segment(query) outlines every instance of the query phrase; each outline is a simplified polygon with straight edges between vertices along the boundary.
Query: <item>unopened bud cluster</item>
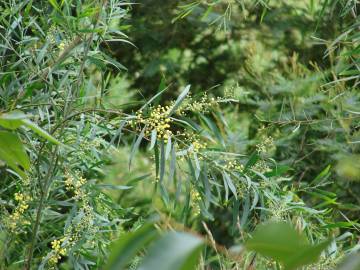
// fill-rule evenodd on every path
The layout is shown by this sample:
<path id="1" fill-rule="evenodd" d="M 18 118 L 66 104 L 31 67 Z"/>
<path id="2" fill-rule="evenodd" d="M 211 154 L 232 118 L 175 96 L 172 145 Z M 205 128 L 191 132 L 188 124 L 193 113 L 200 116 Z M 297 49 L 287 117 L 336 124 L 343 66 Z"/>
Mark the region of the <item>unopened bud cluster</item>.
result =
<path id="1" fill-rule="evenodd" d="M 157 135 L 157 139 L 164 139 L 166 143 L 167 139 L 172 136 L 171 125 L 172 121 L 169 116 L 170 108 L 169 106 L 162 106 L 158 105 L 157 107 L 150 107 L 150 112 L 148 116 L 144 115 L 142 110 L 136 112 L 136 119 L 131 121 L 130 125 L 135 128 L 139 131 L 145 126 L 145 136 L 150 136 L 152 131 L 155 130 Z"/>
<path id="2" fill-rule="evenodd" d="M 256 145 L 256 149 L 259 154 L 264 154 L 269 152 L 274 146 L 274 141 L 272 137 L 271 136 L 265 137 L 263 137 L 261 143 L 260 143 Z"/>
<path id="3" fill-rule="evenodd" d="M 9 215 L 8 220 L 8 227 L 12 232 L 16 233 L 18 225 L 30 225 L 30 222 L 25 219 L 24 218 L 25 211 L 29 208 L 29 206 L 28 202 L 31 201 L 31 197 L 22 193 L 19 192 L 14 194 L 14 198 L 17 203 L 17 205 L 12 214 Z"/>
<path id="4" fill-rule="evenodd" d="M 225 169 L 229 170 L 233 170 L 240 171 L 240 172 L 244 170 L 244 165 L 239 162 L 240 161 L 235 160 L 231 160 L 229 161 L 224 165 Z"/>
<path id="5" fill-rule="evenodd" d="M 201 200 L 201 196 L 199 192 L 195 189 L 192 189 L 190 193 L 191 202 L 191 206 L 192 206 L 194 211 L 194 215 L 199 215 L 201 211 L 200 208 L 199 203 Z"/>

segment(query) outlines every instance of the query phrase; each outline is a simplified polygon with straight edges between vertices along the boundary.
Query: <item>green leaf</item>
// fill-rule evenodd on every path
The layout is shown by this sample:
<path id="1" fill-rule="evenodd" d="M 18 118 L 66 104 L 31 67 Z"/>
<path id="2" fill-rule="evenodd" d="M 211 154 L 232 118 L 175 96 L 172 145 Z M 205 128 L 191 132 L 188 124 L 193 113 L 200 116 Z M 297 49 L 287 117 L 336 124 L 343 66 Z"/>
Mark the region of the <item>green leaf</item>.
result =
<path id="1" fill-rule="evenodd" d="M 23 124 L 29 128 L 42 137 L 51 142 L 55 144 L 61 144 L 61 142 L 60 142 L 52 136 L 49 133 L 42 129 L 34 123 L 31 121 L 27 119 L 23 119 Z"/>
<path id="2" fill-rule="evenodd" d="M 237 192 L 236 188 L 231 179 L 229 175 L 225 172 L 223 172 L 224 182 L 226 182 L 227 185 L 237 200 Z"/>
<path id="3" fill-rule="evenodd" d="M 18 128 L 23 125 L 29 128 L 39 135 L 51 142 L 55 143 L 56 144 L 61 144 L 61 143 L 44 130 L 28 119 L 27 115 L 20 111 L 15 110 L 8 113 L 1 114 L 0 117 L 0 125 L 4 127 L 5 128 L 13 130 Z"/>
<path id="4" fill-rule="evenodd" d="M 173 145 L 171 151 L 170 169 L 169 174 L 169 179 L 173 181 L 176 173 L 176 154 L 175 145 Z"/>
<path id="5" fill-rule="evenodd" d="M 156 141 L 156 146 L 154 148 L 155 163 L 156 177 L 157 179 L 159 176 L 160 162 L 159 153 L 158 144 Z"/>
<path id="6" fill-rule="evenodd" d="M 293 256 L 287 259 L 284 263 L 284 270 L 289 270 L 296 269 L 305 265 L 311 264 L 316 262 L 320 256 L 322 251 L 330 244 L 332 240 L 331 241 L 330 239 L 313 246 L 309 246 L 300 250 Z"/>
<path id="7" fill-rule="evenodd" d="M 161 185 L 163 183 L 165 172 L 165 152 L 164 141 L 161 141 L 160 146 L 160 172 L 159 170 L 160 176 L 159 181 Z"/>
<path id="8" fill-rule="evenodd" d="M 172 143 L 171 138 L 169 135 L 166 147 L 165 156 L 165 160 L 167 160 L 170 154 L 170 152 L 172 148 Z"/>
<path id="9" fill-rule="evenodd" d="M 222 135 L 220 130 L 214 121 L 213 121 L 207 117 L 201 114 L 200 115 L 201 119 L 203 120 L 216 137 L 219 142 L 220 142 L 223 147 L 225 147 L 225 142 Z"/>
<path id="10" fill-rule="evenodd" d="M 251 211 L 250 206 L 250 197 L 251 196 L 247 195 L 244 200 L 243 207 L 242 215 L 240 221 L 240 225 L 242 228 L 245 227 L 246 224 L 248 220 L 250 211 Z"/>
<path id="11" fill-rule="evenodd" d="M 147 256 L 144 259 L 138 270 L 188 270 L 197 269 L 198 260 L 201 250 L 203 241 L 199 238 L 192 235 L 185 233 L 175 232 L 171 232 L 166 235 L 160 239 L 152 246 L 151 246 Z"/>
<path id="12" fill-rule="evenodd" d="M 190 85 L 187 85 L 178 97 L 169 113 L 169 116 L 171 116 L 178 108 L 187 95 L 190 89 Z"/>
<path id="13" fill-rule="evenodd" d="M 331 166 L 332 165 L 329 165 L 319 173 L 311 183 L 314 184 L 318 184 L 322 180 L 328 176 Z"/>
<path id="14" fill-rule="evenodd" d="M 206 209 L 209 208 L 211 199 L 211 188 L 207 173 L 207 164 L 208 163 L 204 162 L 204 167 L 202 175 L 203 184 L 205 192 L 205 205 Z"/>
<path id="15" fill-rule="evenodd" d="M 322 226 L 322 228 L 330 229 L 337 228 L 345 228 L 358 227 L 360 224 L 356 222 L 348 222 L 342 221 L 344 222 L 338 222 L 332 223 Z"/>
<path id="16" fill-rule="evenodd" d="M 201 168 L 199 160 L 195 151 L 193 155 L 194 156 L 195 170 L 195 178 L 197 181 L 199 177 L 201 172 Z"/>
<path id="17" fill-rule="evenodd" d="M 104 54 L 100 54 L 105 58 L 103 59 L 99 58 L 95 58 L 94 56 L 94 58 L 105 62 L 106 63 L 110 64 L 117 68 L 120 72 L 123 70 L 127 70 L 127 68 L 116 60 L 109 56 L 110 55 Z"/>
<path id="18" fill-rule="evenodd" d="M 132 147 L 131 154 L 130 152 L 129 165 L 129 169 L 130 169 L 132 161 L 136 153 L 137 152 L 141 142 L 144 136 L 145 132 L 145 129 L 147 128 L 144 127 L 136 140 Z"/>
<path id="19" fill-rule="evenodd" d="M 164 141 L 162 140 L 160 144 L 160 166 L 159 170 L 160 175 L 159 177 L 159 181 L 161 196 L 163 200 L 166 205 L 169 204 L 169 196 L 166 188 L 164 183 L 165 167 L 165 152 Z"/>
<path id="20" fill-rule="evenodd" d="M 22 178 L 26 177 L 24 173 L 18 166 L 22 166 L 26 170 L 30 170 L 30 162 L 27 154 L 24 148 L 22 143 L 16 134 L 11 132 L 5 131 L 0 131 L 0 160 L 4 161 L 6 164 L 19 174 Z"/>
<path id="21" fill-rule="evenodd" d="M 58 4 L 56 0 L 48 0 L 48 1 L 57 11 L 61 12 L 60 6 Z"/>
<path id="22" fill-rule="evenodd" d="M 337 269 L 338 270 L 359 270 L 360 268 L 360 254 L 359 252 L 355 252 L 350 255 L 347 256 L 342 262 Z"/>
<path id="23" fill-rule="evenodd" d="M 247 241 L 246 246 L 247 249 L 257 252 L 264 256 L 268 256 L 284 265 L 284 269 L 290 270 L 293 269 L 316 262 L 321 253 L 329 244 L 331 239 L 316 245 L 310 245 L 306 237 L 295 230 L 290 224 L 283 222 L 273 222 L 264 224 L 258 226 L 251 239 Z"/>
<path id="24" fill-rule="evenodd" d="M 258 160 L 259 160 L 259 156 L 256 151 L 254 152 L 253 152 L 249 158 L 249 159 L 245 165 L 245 168 L 246 170 L 250 168 L 254 165 L 255 165 Z"/>
<path id="25" fill-rule="evenodd" d="M 283 174 L 291 169 L 289 166 L 283 165 L 278 165 L 272 169 L 272 171 L 264 173 L 265 176 L 270 178 L 271 177 L 279 176 L 283 175 Z"/>
<path id="26" fill-rule="evenodd" d="M 127 264 L 129 264 L 135 255 L 143 248 L 147 245 L 159 235 L 152 224 L 148 224 L 133 232 L 127 233 L 119 238 L 113 245 L 111 249 L 112 251 L 108 261 L 108 263 L 104 269 L 107 270 L 115 270 L 126 269 Z"/>
<path id="27" fill-rule="evenodd" d="M 142 110 L 143 110 L 148 106 L 155 100 L 165 91 L 170 87 L 168 85 L 167 87 L 160 91 L 149 100 L 139 109 Z"/>
<path id="28" fill-rule="evenodd" d="M 11 111 L 11 112 L 0 114 L 0 125 L 4 127 L 5 128 L 12 130 L 16 129 L 22 125 L 23 125 L 23 119 L 27 118 L 26 117 L 26 115 L 20 111 Z"/>
<path id="29" fill-rule="evenodd" d="M 155 146 L 157 138 L 157 130 L 155 129 L 154 128 L 151 132 L 151 142 L 149 150 L 153 149 L 154 145 Z"/>

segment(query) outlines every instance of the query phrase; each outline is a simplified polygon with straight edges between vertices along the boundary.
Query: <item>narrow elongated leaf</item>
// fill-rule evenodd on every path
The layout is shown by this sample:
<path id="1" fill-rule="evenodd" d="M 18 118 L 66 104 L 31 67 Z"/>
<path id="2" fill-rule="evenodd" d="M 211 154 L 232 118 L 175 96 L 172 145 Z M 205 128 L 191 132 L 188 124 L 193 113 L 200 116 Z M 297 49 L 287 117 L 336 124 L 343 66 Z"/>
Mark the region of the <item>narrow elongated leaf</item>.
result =
<path id="1" fill-rule="evenodd" d="M 234 235 L 235 232 L 238 231 L 237 225 L 238 223 L 239 211 L 240 201 L 238 200 L 234 200 L 232 208 L 232 222 L 231 231 L 231 235 Z"/>
<path id="2" fill-rule="evenodd" d="M 250 210 L 251 211 L 255 208 L 258 203 L 259 199 L 259 196 L 258 191 L 255 187 L 253 190 L 254 196 L 252 204 Z"/>
<path id="3" fill-rule="evenodd" d="M 331 239 L 323 242 L 316 245 L 304 247 L 304 248 L 300 250 L 291 257 L 287 259 L 284 263 L 284 270 L 292 270 L 316 262 L 320 256 L 322 251 L 331 243 Z"/>
<path id="4" fill-rule="evenodd" d="M 202 239 L 186 233 L 174 232 L 170 232 L 155 243 L 150 249 L 147 256 L 144 259 L 138 270 L 194 270 L 197 268 L 198 260 L 203 242 Z"/>
<path id="5" fill-rule="evenodd" d="M 130 169 L 132 161 L 136 153 L 137 152 L 141 142 L 144 136 L 145 132 L 145 127 L 144 127 L 136 140 L 133 145 L 132 148 L 130 155 L 129 162 L 129 169 Z"/>
<path id="6" fill-rule="evenodd" d="M 121 140 L 122 135 L 122 131 L 124 127 L 127 123 L 127 121 L 126 120 L 122 120 L 120 123 L 120 125 L 116 133 L 112 138 L 110 142 L 111 145 L 113 145 L 117 137 L 118 138 L 117 142 L 118 141 L 117 145 L 119 146 L 119 144 Z"/>
<path id="7" fill-rule="evenodd" d="M 224 176 L 223 174 L 223 181 L 225 192 L 225 200 L 228 201 L 229 195 L 229 188 L 225 177 Z"/>
<path id="8" fill-rule="evenodd" d="M 248 220 L 249 214 L 251 210 L 250 209 L 250 199 L 248 194 L 245 198 L 243 205 L 243 209 L 241 218 L 240 222 L 240 226 L 243 227 L 245 226 Z"/>
<path id="9" fill-rule="evenodd" d="M 22 143 L 16 134 L 11 132 L 5 131 L 0 131 L 0 160 L 4 161 L 5 163 L 15 171 L 22 177 L 26 177 L 24 173 L 18 166 L 24 167 L 22 168 L 29 171 L 30 166 L 30 162 L 27 154 L 24 148 Z"/>
<path id="10" fill-rule="evenodd" d="M 168 85 L 167 87 L 160 91 L 149 100 L 139 109 L 142 110 L 144 109 L 149 105 L 158 97 L 165 91 L 170 87 Z"/>
<path id="11" fill-rule="evenodd" d="M 100 54 L 103 56 L 103 60 L 102 58 L 96 58 L 98 59 L 105 62 L 106 63 L 110 64 L 117 68 L 119 71 L 126 70 L 127 70 L 127 68 L 119 62 L 113 58 L 108 55 L 103 53 L 104 54 Z M 95 56 L 94 58 L 96 59 Z"/>
<path id="12" fill-rule="evenodd" d="M 231 179 L 229 175 L 225 172 L 223 172 L 224 181 L 226 182 L 229 188 L 237 200 L 237 192 L 236 188 Z"/>
<path id="13" fill-rule="evenodd" d="M 10 111 L 12 112 L 1 114 L 0 115 L 0 126 L 4 126 L 3 127 L 8 129 L 13 130 L 19 127 L 23 124 L 23 119 L 27 118 L 26 117 L 26 115 L 20 111 Z"/>
<path id="14" fill-rule="evenodd" d="M 160 161 L 159 154 L 159 150 L 156 142 L 156 145 L 154 149 L 155 163 L 156 174 L 156 178 L 160 177 L 159 176 Z"/>
<path id="15" fill-rule="evenodd" d="M 56 144 L 62 144 L 52 136 L 28 119 L 26 115 L 20 111 L 11 111 L 11 112 L 3 114 L 0 115 L 0 126 L 13 130 L 18 128 L 21 126 L 25 126 L 29 128 L 39 135 L 51 142 L 55 143 Z"/>
<path id="16" fill-rule="evenodd" d="M 294 229 L 290 224 L 283 222 L 273 222 L 260 225 L 258 227 L 253 234 L 253 237 L 247 241 L 246 248 L 257 252 L 264 256 L 268 256 L 284 265 L 284 269 L 290 270 L 316 262 L 323 250 L 330 244 L 331 240 L 328 240 L 316 245 L 311 245 L 303 234 L 301 234 Z"/>
<path id="17" fill-rule="evenodd" d="M 323 180 L 329 173 L 331 166 L 329 165 L 319 173 L 311 183 L 313 184 L 317 184 Z"/>
<path id="18" fill-rule="evenodd" d="M 203 115 L 200 115 L 201 118 L 206 124 L 216 137 L 219 142 L 220 142 L 223 147 L 225 147 L 225 142 L 218 127 L 214 121 L 213 121 L 207 117 Z"/>
<path id="19" fill-rule="evenodd" d="M 61 12 L 60 6 L 58 4 L 56 0 L 48 0 L 48 1 L 57 11 Z"/>
<path id="20" fill-rule="evenodd" d="M 170 168 L 169 175 L 169 179 L 173 181 L 175 176 L 176 170 L 176 154 L 175 145 L 173 145 L 172 148 L 171 153 Z"/>
<path id="21" fill-rule="evenodd" d="M 190 89 L 190 85 L 187 85 L 178 97 L 169 113 L 169 117 L 170 116 L 178 109 L 182 102 L 184 100 L 188 93 Z"/>
<path id="22" fill-rule="evenodd" d="M 42 129 L 34 123 L 31 121 L 27 119 L 24 119 L 23 122 L 23 124 L 29 128 L 42 137 L 51 142 L 55 144 L 61 144 L 61 142 L 60 142 L 52 136 L 49 133 Z"/>
<path id="23" fill-rule="evenodd" d="M 210 205 L 211 195 L 211 189 L 207 173 L 207 165 L 205 161 L 204 163 L 204 167 L 202 175 L 203 183 L 205 191 L 205 206 L 207 210 Z"/>
<path id="24" fill-rule="evenodd" d="M 164 143 L 165 142 L 161 141 L 160 146 L 160 173 L 159 171 L 160 175 L 160 183 L 164 183 L 163 182 L 165 171 L 165 154 Z"/>
<path id="25" fill-rule="evenodd" d="M 264 224 L 258 226 L 252 236 L 252 238 L 247 241 L 246 246 L 249 250 L 254 250 L 265 256 L 269 256 L 278 261 L 284 261 L 289 257 L 293 255 L 300 249 L 304 246 L 308 245 L 308 242 L 304 235 L 299 234 L 290 224 L 283 222 L 276 222 L 272 223 L 268 223 Z"/>
<path id="26" fill-rule="evenodd" d="M 169 204 L 169 196 L 166 188 L 164 183 L 165 167 L 165 150 L 164 143 L 165 142 L 161 141 L 160 148 L 160 170 L 159 183 L 161 195 L 163 200 L 165 204 Z"/>
<path id="27" fill-rule="evenodd" d="M 172 146 L 172 143 L 170 135 L 167 142 L 167 144 L 165 154 L 165 159 L 167 160 L 169 156 Z"/>
<path id="28" fill-rule="evenodd" d="M 245 169 L 247 169 L 253 166 L 259 159 L 259 155 L 255 152 L 253 152 L 249 158 L 249 159 L 246 164 L 245 167 Z"/>
<path id="29" fill-rule="evenodd" d="M 355 252 L 350 255 L 347 256 L 342 262 L 337 269 L 338 270 L 359 270 L 360 268 L 360 254 L 359 252 Z"/>
<path id="30" fill-rule="evenodd" d="M 151 142 L 149 150 L 153 149 L 154 145 L 155 146 L 157 138 L 157 130 L 155 129 L 151 131 Z"/>
<path id="31" fill-rule="evenodd" d="M 133 232 L 128 233 L 120 237 L 114 244 L 111 249 L 111 254 L 109 258 L 108 263 L 104 269 L 107 270 L 117 270 L 126 269 L 126 267 L 130 262 L 139 250 L 143 248 L 147 245 L 159 235 L 152 224 L 148 224 Z"/>
<path id="32" fill-rule="evenodd" d="M 199 160 L 196 153 L 194 153 L 195 169 L 195 174 L 196 180 L 198 180 L 201 170 L 201 168 Z"/>

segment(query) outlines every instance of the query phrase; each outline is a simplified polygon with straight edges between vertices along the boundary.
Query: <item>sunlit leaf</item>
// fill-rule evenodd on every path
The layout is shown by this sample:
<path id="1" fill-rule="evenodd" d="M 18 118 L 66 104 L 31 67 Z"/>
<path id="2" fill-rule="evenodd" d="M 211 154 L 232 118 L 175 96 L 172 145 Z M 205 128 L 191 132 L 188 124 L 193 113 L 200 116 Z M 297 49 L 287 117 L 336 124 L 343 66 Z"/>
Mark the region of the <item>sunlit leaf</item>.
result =
<path id="1" fill-rule="evenodd" d="M 0 126 L 2 126 L 5 128 L 13 130 L 16 129 L 22 125 L 23 125 L 23 120 L 26 119 L 26 115 L 20 111 L 10 111 L 12 112 L 0 114 Z"/>
<path id="2" fill-rule="evenodd" d="M 51 142 L 55 144 L 61 144 L 61 142 L 60 142 L 52 136 L 49 133 L 42 129 L 34 123 L 27 119 L 24 119 L 23 122 L 23 124 L 29 128 L 42 137 Z"/>
<path id="3" fill-rule="evenodd" d="M 159 240 L 152 246 L 151 246 L 147 255 L 144 259 L 138 270 L 188 270 L 197 269 L 197 266 L 202 244 L 204 242 L 199 238 L 194 236 L 186 233 L 174 232 L 170 232 Z"/>
<path id="4" fill-rule="evenodd" d="M 0 131 L 0 160 L 2 160 L 8 165 L 22 177 L 24 178 L 25 176 L 24 172 L 18 167 L 20 166 L 26 170 L 30 170 L 30 162 L 27 154 L 24 148 L 22 143 L 19 138 L 15 133 L 6 131 Z"/>
<path id="5" fill-rule="evenodd" d="M 128 265 L 136 254 L 158 236 L 157 232 L 152 224 L 148 224 L 133 232 L 130 232 L 123 235 L 114 243 L 110 249 L 111 250 L 111 254 L 106 265 L 105 270 L 117 270 L 126 269 L 125 267 Z"/>
<path id="6" fill-rule="evenodd" d="M 187 85 L 178 97 L 175 102 L 169 113 L 169 117 L 170 116 L 178 109 L 182 102 L 184 100 L 188 93 L 190 89 L 190 85 Z"/>
<path id="7" fill-rule="evenodd" d="M 257 252 L 264 256 L 269 257 L 283 264 L 285 269 L 289 270 L 293 269 L 316 262 L 323 250 L 329 245 L 330 241 L 328 240 L 316 245 L 311 245 L 306 238 L 305 235 L 298 232 L 289 224 L 284 222 L 273 222 L 271 223 L 266 223 L 258 226 L 252 236 L 253 237 L 246 242 L 246 248 Z"/>

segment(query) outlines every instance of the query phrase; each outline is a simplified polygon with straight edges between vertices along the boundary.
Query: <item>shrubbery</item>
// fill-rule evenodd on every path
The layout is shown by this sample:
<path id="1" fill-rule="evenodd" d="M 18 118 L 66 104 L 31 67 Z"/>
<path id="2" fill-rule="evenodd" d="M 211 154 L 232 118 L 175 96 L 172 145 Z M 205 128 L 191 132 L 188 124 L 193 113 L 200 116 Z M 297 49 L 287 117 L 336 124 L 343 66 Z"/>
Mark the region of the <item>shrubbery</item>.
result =
<path id="1" fill-rule="evenodd" d="M 7 0 L 1 3 L 0 45 L 0 110 L 1 240 L 0 269 L 298 269 L 357 269 L 356 255 L 342 266 L 338 263 L 348 254 L 358 252 L 359 176 L 359 33 L 358 1 L 229 1 L 166 1 L 152 0 L 137 4 L 121 0 L 85 1 L 57 0 L 25 1 Z"/>

